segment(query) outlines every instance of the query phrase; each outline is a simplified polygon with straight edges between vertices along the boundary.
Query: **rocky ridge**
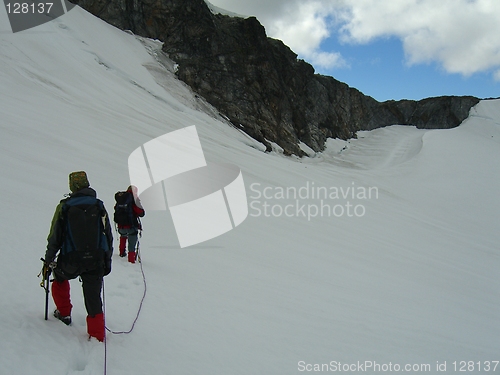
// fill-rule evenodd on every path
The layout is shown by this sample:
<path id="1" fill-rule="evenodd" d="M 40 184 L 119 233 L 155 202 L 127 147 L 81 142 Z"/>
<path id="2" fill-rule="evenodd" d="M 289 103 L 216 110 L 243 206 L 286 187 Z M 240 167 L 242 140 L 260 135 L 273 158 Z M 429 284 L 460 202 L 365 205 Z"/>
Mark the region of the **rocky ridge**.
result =
<path id="1" fill-rule="evenodd" d="M 470 108 L 479 102 L 478 98 L 467 96 L 463 97 L 447 96 L 424 99 L 419 101 L 407 100 L 379 102 L 355 89 L 331 77 L 315 74 L 314 68 L 306 62 L 297 58 L 296 54 L 280 41 L 267 36 L 264 28 L 255 17 L 242 18 L 212 13 L 204 0 L 72 0 L 78 5 L 109 23 L 123 30 L 129 30 L 140 36 L 158 39 L 163 42 L 163 49 L 178 65 L 177 76 L 221 112 L 231 123 L 262 143 L 270 150 L 272 141 L 281 146 L 286 154 L 305 155 L 299 145 L 301 141 L 315 151 L 323 150 L 326 139 L 330 137 L 346 139 L 354 137 L 357 130 L 369 130 L 394 124 L 409 125 L 428 129 L 457 127 L 468 115 Z"/>

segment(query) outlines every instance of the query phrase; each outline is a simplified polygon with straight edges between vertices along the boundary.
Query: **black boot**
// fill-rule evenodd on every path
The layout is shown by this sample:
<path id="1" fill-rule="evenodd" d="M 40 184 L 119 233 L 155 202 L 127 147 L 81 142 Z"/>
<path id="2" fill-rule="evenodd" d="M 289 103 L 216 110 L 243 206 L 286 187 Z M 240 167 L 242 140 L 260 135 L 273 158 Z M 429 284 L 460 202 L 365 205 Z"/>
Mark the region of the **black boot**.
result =
<path id="1" fill-rule="evenodd" d="M 69 325 L 71 324 L 71 316 L 62 316 L 59 311 L 59 310 L 56 309 L 53 314 L 53 316 L 63 322 L 64 324 Z"/>

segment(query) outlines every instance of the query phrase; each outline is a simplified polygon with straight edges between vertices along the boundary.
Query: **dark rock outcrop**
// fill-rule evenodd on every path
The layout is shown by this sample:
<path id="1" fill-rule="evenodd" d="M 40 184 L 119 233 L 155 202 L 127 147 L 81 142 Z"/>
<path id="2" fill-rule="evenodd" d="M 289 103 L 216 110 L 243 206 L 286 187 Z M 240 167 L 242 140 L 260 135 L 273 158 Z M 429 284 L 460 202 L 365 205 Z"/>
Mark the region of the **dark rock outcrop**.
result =
<path id="1" fill-rule="evenodd" d="M 233 124 L 264 144 L 270 149 L 270 142 L 274 142 L 282 147 L 287 154 L 303 155 L 298 143 L 302 141 L 316 151 L 322 150 L 327 137 L 352 138 L 358 130 L 367 130 L 395 124 L 412 125 L 422 128 L 451 128 L 459 125 L 468 115 L 470 108 L 480 100 L 473 97 L 439 97 L 416 101 L 408 100 L 380 102 L 333 78 L 316 74 L 310 64 L 298 59 L 296 54 L 280 41 L 267 37 L 263 26 L 253 17 L 241 18 L 212 14 L 204 0 L 89 0 L 73 0 L 79 5 L 111 24 L 123 29 L 128 29 L 139 35 L 164 41 L 163 50 L 179 65 L 178 77 L 225 115 Z"/>

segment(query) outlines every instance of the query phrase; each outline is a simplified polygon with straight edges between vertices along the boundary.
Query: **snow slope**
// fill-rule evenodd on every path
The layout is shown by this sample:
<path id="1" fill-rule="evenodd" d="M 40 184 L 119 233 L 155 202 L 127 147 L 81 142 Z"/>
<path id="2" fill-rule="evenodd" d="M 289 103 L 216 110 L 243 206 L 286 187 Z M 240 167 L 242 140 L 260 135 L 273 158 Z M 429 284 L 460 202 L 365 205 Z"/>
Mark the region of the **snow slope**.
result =
<path id="1" fill-rule="evenodd" d="M 228 16 L 233 17 L 247 18 L 248 16 L 243 15 L 232 12 L 229 11 L 216 6 L 212 4 L 207 0 L 205 0 L 205 2 L 213 14 L 220 14 Z"/>
<path id="2" fill-rule="evenodd" d="M 12 35 L 4 12 L 0 11 L 0 171 L 2 178 L 2 287 L 0 331 L 0 374 L 103 374 L 106 368 L 108 374 L 290 374 L 347 369 L 338 364 L 380 365 L 379 372 L 410 369 L 436 373 L 446 360 L 446 372 L 454 372 L 453 361 L 474 361 L 474 371 L 500 360 L 500 288 L 499 211 L 500 101 L 481 101 L 460 128 L 428 131 L 398 126 L 360 133 L 358 139 L 349 141 L 331 140 L 325 152 L 303 159 L 263 153 L 261 145 L 218 118 L 217 113 L 174 77 L 175 64 L 160 54 L 160 42 L 144 40 L 109 26 L 77 7 L 66 15 L 37 28 Z M 86 340 L 84 308 L 79 280 L 72 280 L 73 326 L 67 327 L 52 318 L 43 321 L 44 294 L 37 277 L 54 208 L 67 190 L 67 178 L 70 171 L 86 169 L 92 186 L 111 211 L 114 193 L 128 186 L 127 157 L 138 146 L 162 134 L 196 124 L 207 161 L 236 163 L 243 171 L 249 202 L 249 218 L 233 231 L 204 243 L 181 250 L 168 212 L 147 212 L 141 249 L 147 294 L 134 330 L 129 335 L 108 334 L 106 344 Z M 130 330 L 145 289 L 140 264 L 132 265 L 115 255 L 112 274 L 105 278 L 106 325 L 113 331 Z M 352 373 L 375 372 L 376 367 L 350 367 Z"/>

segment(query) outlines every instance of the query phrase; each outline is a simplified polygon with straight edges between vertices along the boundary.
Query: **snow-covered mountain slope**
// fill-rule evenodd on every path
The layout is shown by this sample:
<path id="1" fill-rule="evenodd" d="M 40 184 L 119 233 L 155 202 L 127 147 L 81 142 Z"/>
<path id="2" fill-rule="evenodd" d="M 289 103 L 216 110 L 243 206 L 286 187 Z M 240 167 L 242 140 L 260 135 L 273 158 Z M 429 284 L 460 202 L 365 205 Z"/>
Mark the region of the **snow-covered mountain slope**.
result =
<path id="1" fill-rule="evenodd" d="M 447 371 L 460 370 L 461 361 L 474 361 L 475 372 L 500 359 L 499 209 L 500 101 L 481 101 L 460 128 L 428 131 L 398 125 L 361 134 L 352 141 L 330 140 L 326 152 L 302 159 L 263 153 L 261 145 L 217 118 L 217 113 L 172 75 L 174 64 L 159 53 L 160 42 L 141 39 L 109 26 L 77 7 L 63 17 L 26 32 L 10 34 L 6 16 L 0 12 L 0 84 L 2 207 L 2 287 L 0 331 L 0 374 L 102 374 L 106 363 L 107 374 L 296 374 L 320 368 L 324 373 L 347 368 L 338 364 L 381 365 L 379 373 L 407 365 L 425 365 L 419 370 L 433 373 L 446 361 Z M 106 344 L 86 340 L 85 315 L 79 280 L 72 280 L 73 326 L 67 327 L 52 318 L 43 321 L 44 294 L 37 277 L 54 208 L 67 190 L 69 172 L 83 169 L 110 212 L 115 191 L 128 187 L 127 158 L 132 151 L 154 137 L 195 124 L 208 161 L 235 163 L 243 172 L 249 203 L 249 216 L 240 226 L 224 235 L 181 251 L 169 213 L 149 211 L 143 221 L 145 229 L 140 242 L 147 294 L 133 332 L 127 335 L 108 334 Z M 140 264 L 132 265 L 115 255 L 112 274 L 105 278 L 106 325 L 113 331 L 127 331 L 135 320 L 144 289 Z"/>

